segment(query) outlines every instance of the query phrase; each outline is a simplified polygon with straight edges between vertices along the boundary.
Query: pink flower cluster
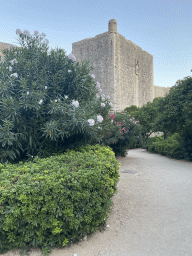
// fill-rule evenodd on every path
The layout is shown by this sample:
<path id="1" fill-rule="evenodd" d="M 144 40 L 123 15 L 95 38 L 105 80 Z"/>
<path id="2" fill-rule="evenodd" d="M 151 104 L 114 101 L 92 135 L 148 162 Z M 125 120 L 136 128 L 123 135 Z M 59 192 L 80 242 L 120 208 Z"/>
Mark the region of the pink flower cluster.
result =
<path id="1" fill-rule="evenodd" d="M 122 125 L 120 126 L 125 126 L 125 124 L 120 123 L 122 122 L 117 122 L 117 125 L 116 126 Z M 113 113 L 112 115 L 109 116 L 114 120 L 115 117 Z M 125 131 L 129 132 L 129 130 L 127 130 L 124 128 L 121 130 L 123 131 L 127 132 Z M 116 121 L 113 122 L 116 123 Z M 123 121 L 125 121 L 124 119 Z M 120 133 L 122 133 L 121 131 Z M 111 134 L 112 134 L 112 133 L 111 132 Z"/>

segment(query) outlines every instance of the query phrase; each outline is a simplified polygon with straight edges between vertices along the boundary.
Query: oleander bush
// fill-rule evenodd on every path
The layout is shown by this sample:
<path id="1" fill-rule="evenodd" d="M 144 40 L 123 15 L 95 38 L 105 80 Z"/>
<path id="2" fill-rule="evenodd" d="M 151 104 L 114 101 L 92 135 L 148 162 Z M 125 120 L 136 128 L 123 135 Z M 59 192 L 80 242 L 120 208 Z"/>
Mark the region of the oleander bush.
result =
<path id="1" fill-rule="evenodd" d="M 64 154 L 59 154 L 42 159 L 37 156 L 31 162 L 12 164 L 0 164 L 0 254 L 15 248 L 19 249 L 40 247 L 43 251 L 50 251 L 51 247 L 63 247 L 79 240 L 86 234 L 90 234 L 99 228 L 103 228 L 106 223 L 110 210 L 110 206 L 114 204 L 111 199 L 118 189 L 116 188 L 119 178 L 119 164 L 115 158 L 114 153 L 109 146 L 92 145 L 79 147 L 75 150 L 69 150 Z"/>
<path id="2" fill-rule="evenodd" d="M 71 54 L 67 57 L 62 49 L 52 50 L 48 52 L 47 39 L 46 43 L 39 43 L 45 35 L 39 38 L 38 32 L 34 31 L 35 37 L 30 36 L 29 32 L 17 30 L 16 33 L 19 34 L 22 46 L 19 50 L 14 48 L 4 50 L 5 58 L 4 62 L 0 63 L 0 163 L 8 162 L 13 163 L 29 159 L 34 156 L 45 157 L 50 156 L 55 151 L 71 149 L 84 144 L 95 144 L 100 143 L 102 136 L 98 131 L 98 126 L 108 114 L 111 107 L 109 100 L 99 94 L 102 91 L 99 83 L 94 81 L 94 75 L 88 74 L 93 68 L 89 68 L 87 61 L 80 63 L 75 61 L 75 56 Z"/>
<path id="3" fill-rule="evenodd" d="M 115 156 L 120 156 L 118 155 L 125 157 L 127 153 L 128 150 L 137 147 L 141 146 L 141 131 L 142 131 L 140 126 L 139 121 L 136 121 L 135 118 L 130 118 L 130 117 L 127 113 L 123 112 L 116 112 L 116 113 L 109 116 L 113 119 L 113 124 L 117 127 L 121 127 L 121 131 L 118 131 L 120 138 L 114 143 L 113 138 L 114 140 L 114 134 L 116 135 L 117 133 L 116 131 L 115 133 L 111 130 L 111 136 L 108 140 L 104 140 L 106 144 L 110 146 L 113 150 L 115 152 Z"/>

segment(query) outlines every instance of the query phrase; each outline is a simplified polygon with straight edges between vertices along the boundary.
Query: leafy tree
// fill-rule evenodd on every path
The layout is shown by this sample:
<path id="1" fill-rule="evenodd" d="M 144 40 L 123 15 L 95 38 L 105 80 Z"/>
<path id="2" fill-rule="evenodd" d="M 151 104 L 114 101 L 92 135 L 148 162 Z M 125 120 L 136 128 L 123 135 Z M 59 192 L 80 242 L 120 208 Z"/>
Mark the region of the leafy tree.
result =
<path id="1" fill-rule="evenodd" d="M 142 128 L 142 134 L 143 140 L 147 139 L 154 131 L 153 127 L 154 125 L 154 121 L 157 116 L 158 109 L 157 108 L 157 104 L 155 104 L 157 100 L 155 100 L 154 103 L 149 102 L 140 108 L 139 107 L 137 111 L 130 112 L 130 113 L 133 118 L 134 115 L 135 119 L 139 120 L 139 122 Z"/>
<path id="2" fill-rule="evenodd" d="M 190 77 L 186 77 L 182 80 L 177 80 L 176 85 L 171 88 L 169 94 L 165 97 L 164 104 L 162 119 L 166 120 L 167 127 L 169 127 L 169 130 L 172 134 L 176 132 L 182 133 L 183 131 L 185 134 L 185 129 L 187 130 L 191 128 L 192 126 L 192 78 Z"/>
<path id="3" fill-rule="evenodd" d="M 160 131 L 164 133 L 164 139 L 167 139 L 168 134 L 170 134 L 169 128 L 170 128 L 168 123 L 166 123 L 164 116 L 164 109 L 166 102 L 165 104 L 166 99 L 163 97 L 157 97 L 152 101 L 155 113 L 154 118 L 152 124 L 152 131 L 155 132 Z"/>
<path id="4" fill-rule="evenodd" d="M 163 128 L 169 130 L 171 134 L 179 133 L 181 137 L 180 144 L 183 149 L 184 154 L 188 159 L 192 159 L 192 135 L 191 137 L 192 131 L 192 77 L 186 77 L 182 80 L 178 80 L 175 85 L 171 88 L 169 93 L 164 99 L 164 105 L 162 108 L 162 113 L 160 119 L 159 117 L 159 122 Z"/>

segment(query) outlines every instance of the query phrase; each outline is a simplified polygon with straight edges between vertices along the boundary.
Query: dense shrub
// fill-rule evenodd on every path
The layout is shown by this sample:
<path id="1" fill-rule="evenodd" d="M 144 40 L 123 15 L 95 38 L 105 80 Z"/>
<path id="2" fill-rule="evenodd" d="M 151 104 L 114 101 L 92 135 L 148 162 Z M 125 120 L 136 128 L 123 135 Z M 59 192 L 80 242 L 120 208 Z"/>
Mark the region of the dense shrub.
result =
<path id="1" fill-rule="evenodd" d="M 117 190 L 116 186 L 119 179 L 119 164 L 114 156 L 114 152 L 108 147 L 102 147 L 98 145 L 90 146 L 82 147 L 75 150 L 69 150 L 64 154 L 42 159 L 36 156 L 32 162 L 0 165 L 0 253 L 4 253 L 8 250 L 15 248 L 37 247 L 48 250 L 53 246 L 62 247 L 74 242 L 79 241 L 85 234 L 89 234 L 105 225 L 110 211 L 110 206 L 114 204 L 111 199 L 114 194 Z"/>
<path id="2" fill-rule="evenodd" d="M 102 138 L 98 133 L 98 126 L 108 114 L 111 107 L 109 100 L 97 93 L 101 92 L 100 84 L 94 81 L 94 75 L 90 76 L 89 72 L 94 68 L 88 68 L 88 62 L 79 63 L 75 61 L 75 56 L 71 55 L 67 57 L 62 49 L 53 50 L 48 53 L 47 42 L 39 45 L 39 40 L 42 40 L 35 30 L 35 37 L 30 36 L 28 30 L 21 34 L 21 30 L 16 30 L 20 37 L 22 46 L 19 50 L 14 48 L 9 50 L 4 50 L 5 60 L 0 65 L 0 163 L 8 162 L 12 163 L 27 159 L 37 155 L 41 157 L 46 157 L 50 155 L 55 151 L 60 151 L 69 148 L 75 148 L 77 145 L 77 137 L 82 139 L 78 141 L 78 145 L 83 145 L 82 143 L 96 144 L 100 142 Z"/>
<path id="3" fill-rule="evenodd" d="M 182 150 L 180 147 L 179 141 L 180 139 L 180 135 L 176 133 L 168 137 L 165 141 L 164 136 L 158 137 L 157 136 L 150 138 L 147 139 L 147 143 L 146 148 L 149 152 L 152 152 L 167 156 L 173 158 L 179 159 L 183 159 L 184 158 Z"/>
<path id="4" fill-rule="evenodd" d="M 109 130 L 110 131 L 104 133 L 105 135 L 101 141 L 105 144 L 103 145 L 108 145 L 112 148 L 115 153 L 115 157 L 120 155 L 124 157 L 126 156 L 128 149 L 135 148 L 137 144 L 137 146 L 141 145 L 140 135 L 141 133 L 141 128 L 136 120 L 132 119 L 131 120 L 129 115 L 125 113 L 116 112 L 115 114 L 110 115 L 111 121 L 111 126 Z M 120 126 L 120 131 L 119 129 Z"/>
<path id="5" fill-rule="evenodd" d="M 181 133 L 179 139 L 178 138 L 179 144 L 180 149 L 181 151 L 182 156 L 183 154 L 184 159 L 191 161 L 192 161 L 192 134 L 191 129 L 189 130 L 190 129 L 185 129 L 184 132 Z"/>

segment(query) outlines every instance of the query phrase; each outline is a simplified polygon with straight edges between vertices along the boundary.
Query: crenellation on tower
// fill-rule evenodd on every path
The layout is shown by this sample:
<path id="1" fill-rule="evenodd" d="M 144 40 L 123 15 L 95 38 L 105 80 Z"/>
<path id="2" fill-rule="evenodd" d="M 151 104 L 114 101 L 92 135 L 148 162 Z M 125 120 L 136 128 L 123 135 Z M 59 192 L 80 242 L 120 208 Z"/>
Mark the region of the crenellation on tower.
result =
<path id="1" fill-rule="evenodd" d="M 114 32 L 118 33 L 117 32 L 117 21 L 115 19 L 111 19 L 108 23 L 108 31 L 109 33 Z"/>

